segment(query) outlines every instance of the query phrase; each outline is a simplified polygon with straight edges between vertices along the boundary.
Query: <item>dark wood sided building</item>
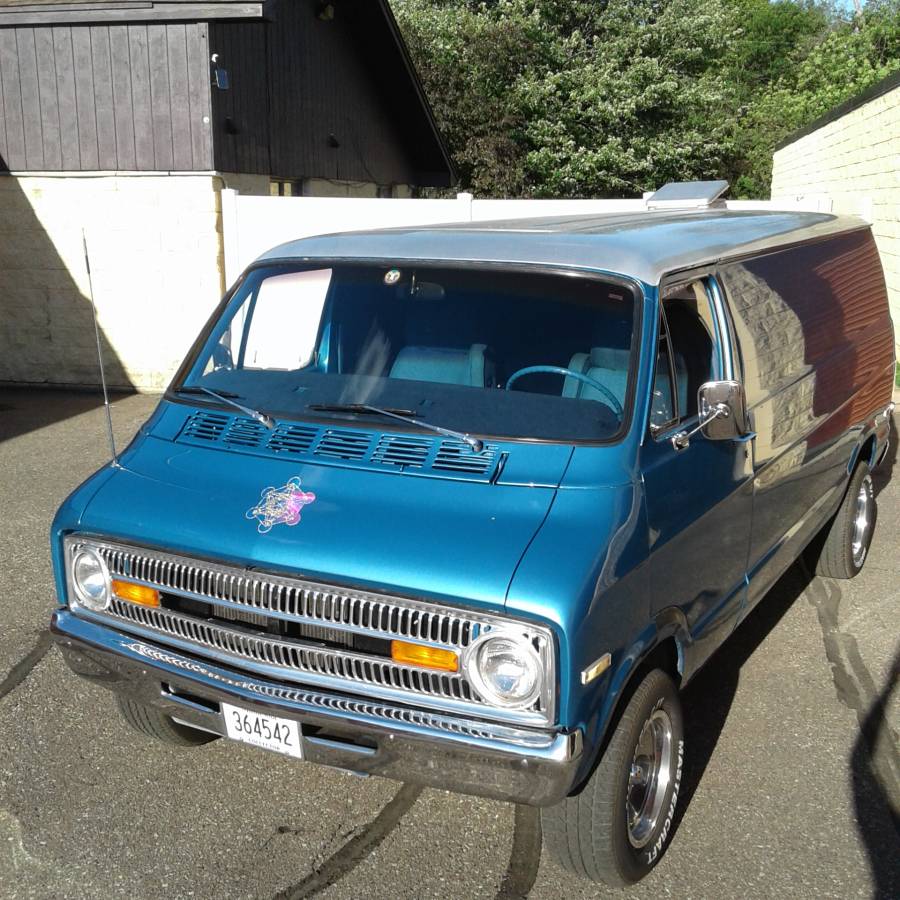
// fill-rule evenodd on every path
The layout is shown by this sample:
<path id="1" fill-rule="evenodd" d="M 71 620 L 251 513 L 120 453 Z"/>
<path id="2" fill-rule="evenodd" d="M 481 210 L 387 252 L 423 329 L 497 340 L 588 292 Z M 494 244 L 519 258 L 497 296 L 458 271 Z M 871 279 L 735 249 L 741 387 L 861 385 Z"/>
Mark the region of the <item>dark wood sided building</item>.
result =
<path id="1" fill-rule="evenodd" d="M 270 0 L 261 3 L 242 0 L 84 0 L 0 0 L 0 170 L 16 172 L 219 172 L 266 176 L 296 188 L 322 179 L 377 185 L 382 195 L 392 186 L 450 186 L 456 177 L 387 0 Z"/>
<path id="2" fill-rule="evenodd" d="M 225 242 L 231 226 L 223 211 L 226 188 L 247 195 L 410 197 L 421 187 L 450 187 L 456 175 L 386 0 L 0 0 L 0 383 L 92 385 L 97 383 L 97 353 L 92 310 L 96 306 L 108 376 L 112 385 L 158 391 L 166 385 L 188 347 L 226 288 Z M 88 237 L 93 284 L 88 281 L 82 238 Z M 309 204 L 286 207 L 299 221 Z"/>

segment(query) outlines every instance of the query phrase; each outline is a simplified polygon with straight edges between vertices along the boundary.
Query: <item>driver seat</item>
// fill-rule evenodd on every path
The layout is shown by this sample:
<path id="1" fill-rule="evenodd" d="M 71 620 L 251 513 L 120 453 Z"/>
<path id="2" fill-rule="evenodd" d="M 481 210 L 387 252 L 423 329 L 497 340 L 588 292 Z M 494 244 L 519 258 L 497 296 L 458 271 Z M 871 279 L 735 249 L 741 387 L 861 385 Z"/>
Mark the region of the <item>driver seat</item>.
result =
<path id="1" fill-rule="evenodd" d="M 624 408 L 631 352 L 627 349 L 596 347 L 588 353 L 575 353 L 571 359 L 567 367 L 603 384 Z M 564 382 L 562 396 L 571 398 L 596 400 L 609 404 L 609 398 L 590 385 L 568 375 Z"/>
<path id="2" fill-rule="evenodd" d="M 473 344 L 468 349 L 418 346 L 406 346 L 398 354 L 389 373 L 391 378 L 414 380 L 485 388 L 494 386 L 494 367 L 487 353 L 487 344 Z"/>

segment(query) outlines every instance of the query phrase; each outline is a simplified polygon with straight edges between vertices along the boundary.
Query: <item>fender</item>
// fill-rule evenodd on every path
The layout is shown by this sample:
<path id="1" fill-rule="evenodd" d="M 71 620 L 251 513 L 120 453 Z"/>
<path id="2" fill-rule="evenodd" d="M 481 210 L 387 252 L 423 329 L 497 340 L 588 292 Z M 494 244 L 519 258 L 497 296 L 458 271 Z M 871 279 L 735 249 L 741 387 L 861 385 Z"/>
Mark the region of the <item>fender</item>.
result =
<path id="1" fill-rule="evenodd" d="M 693 675 L 694 667 L 690 665 L 692 638 L 686 617 L 683 611 L 676 607 L 666 607 L 656 615 L 657 638 L 649 652 L 653 652 L 656 646 L 670 637 L 674 638 L 677 651 L 677 670 L 683 684 Z"/>
<path id="2" fill-rule="evenodd" d="M 874 468 L 878 456 L 879 440 L 878 430 L 874 420 L 865 423 L 862 429 L 857 443 L 852 452 L 848 462 L 847 471 L 848 477 L 852 474 L 859 460 L 863 448 L 869 439 L 873 438 L 873 447 L 871 453 L 866 461 L 871 468 Z"/>
<path id="3" fill-rule="evenodd" d="M 614 655 L 614 665 L 606 675 L 607 682 L 602 702 L 587 731 L 584 757 L 577 781 L 579 785 L 584 783 L 595 767 L 603 751 L 617 712 L 632 683 L 646 661 L 665 639 L 674 638 L 677 651 L 677 674 L 682 675 L 685 662 L 690 656 L 689 648 L 691 641 L 686 619 L 681 610 L 670 607 L 659 612 L 654 621 L 648 624 L 631 646 L 623 652 Z"/>

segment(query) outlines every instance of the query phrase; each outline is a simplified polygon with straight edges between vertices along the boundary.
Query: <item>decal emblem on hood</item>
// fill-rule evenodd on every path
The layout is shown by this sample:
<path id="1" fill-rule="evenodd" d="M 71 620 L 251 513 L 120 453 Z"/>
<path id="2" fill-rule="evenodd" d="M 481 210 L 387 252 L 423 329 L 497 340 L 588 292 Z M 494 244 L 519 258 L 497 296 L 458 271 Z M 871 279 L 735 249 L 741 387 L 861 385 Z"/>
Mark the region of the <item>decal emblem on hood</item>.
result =
<path id="1" fill-rule="evenodd" d="M 246 518 L 258 520 L 258 532 L 264 534 L 270 531 L 275 524 L 293 526 L 299 523 L 303 507 L 316 501 L 316 494 L 301 490 L 301 479 L 297 475 L 288 480 L 286 484 L 280 487 L 269 487 L 263 490 L 259 502 L 252 508 L 246 512 Z"/>

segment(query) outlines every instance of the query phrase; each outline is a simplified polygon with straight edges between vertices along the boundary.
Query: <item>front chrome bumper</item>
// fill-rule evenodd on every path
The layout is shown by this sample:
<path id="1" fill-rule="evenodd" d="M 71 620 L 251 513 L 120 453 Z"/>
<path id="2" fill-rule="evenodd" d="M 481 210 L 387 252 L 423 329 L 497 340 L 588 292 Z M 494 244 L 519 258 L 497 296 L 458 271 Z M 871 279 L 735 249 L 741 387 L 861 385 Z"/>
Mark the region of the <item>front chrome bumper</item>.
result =
<path id="1" fill-rule="evenodd" d="M 556 803 L 571 791 L 582 757 L 582 732 L 552 732 L 510 727 L 265 680 L 223 667 L 84 620 L 67 610 L 56 610 L 50 627 L 69 667 L 79 675 L 159 709 L 182 722 L 223 736 L 226 730 L 219 704 L 224 701 L 299 722 L 305 760 L 343 769 L 509 801 L 541 806 Z"/>

